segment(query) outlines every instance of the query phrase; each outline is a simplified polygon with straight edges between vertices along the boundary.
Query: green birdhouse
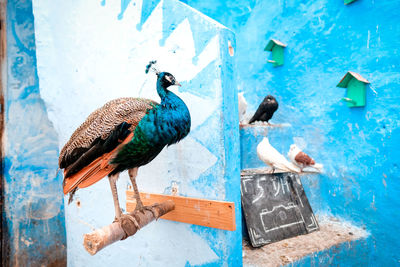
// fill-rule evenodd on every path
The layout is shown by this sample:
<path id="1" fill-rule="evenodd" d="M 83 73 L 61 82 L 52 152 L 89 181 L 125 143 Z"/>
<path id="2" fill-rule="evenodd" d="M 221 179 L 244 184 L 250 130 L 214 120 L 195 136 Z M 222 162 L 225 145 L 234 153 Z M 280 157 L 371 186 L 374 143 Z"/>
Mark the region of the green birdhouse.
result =
<path id="1" fill-rule="evenodd" d="M 346 74 L 342 79 L 336 87 L 347 88 L 347 96 L 341 99 L 346 102 L 347 102 L 348 107 L 360 107 L 365 106 L 366 102 L 366 84 L 369 84 L 369 81 L 362 77 L 360 74 L 349 71 Z"/>
<path id="2" fill-rule="evenodd" d="M 271 51 L 272 53 L 272 59 L 267 61 L 269 62 L 267 63 L 272 63 L 274 67 L 277 67 L 283 65 L 284 61 L 284 48 L 288 45 L 286 45 L 279 41 L 274 39 L 271 39 L 268 43 L 264 50 L 265 51 Z"/>
<path id="3" fill-rule="evenodd" d="M 344 0 L 344 4 L 346 5 L 351 3 L 357 0 Z"/>

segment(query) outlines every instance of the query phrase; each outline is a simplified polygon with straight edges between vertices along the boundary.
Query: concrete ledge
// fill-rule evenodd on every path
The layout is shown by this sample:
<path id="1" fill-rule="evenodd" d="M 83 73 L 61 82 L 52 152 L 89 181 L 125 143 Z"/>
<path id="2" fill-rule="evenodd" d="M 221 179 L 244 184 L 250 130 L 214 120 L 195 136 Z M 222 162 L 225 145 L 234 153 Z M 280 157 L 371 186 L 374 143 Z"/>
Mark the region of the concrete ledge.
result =
<path id="1" fill-rule="evenodd" d="M 291 124 L 287 123 L 277 124 L 270 124 L 263 122 L 256 122 L 253 124 L 241 123 L 240 125 L 240 129 L 251 128 L 261 128 L 261 129 L 265 127 L 273 129 L 274 128 L 280 128 L 291 127 Z"/>
<path id="2" fill-rule="evenodd" d="M 360 228 L 354 226 L 346 222 L 342 222 L 335 218 L 331 217 L 323 217 L 319 216 L 320 230 L 306 235 L 303 235 L 273 243 L 256 249 L 251 247 L 248 241 L 243 241 L 243 265 L 256 267 L 261 266 L 280 266 L 290 264 L 296 265 L 296 262 L 301 260 L 307 256 L 311 256 L 315 253 L 323 251 L 328 251 L 331 247 L 336 247 L 342 244 L 349 244 L 346 250 L 352 250 L 352 241 L 360 241 L 365 239 L 369 235 L 366 231 Z"/>

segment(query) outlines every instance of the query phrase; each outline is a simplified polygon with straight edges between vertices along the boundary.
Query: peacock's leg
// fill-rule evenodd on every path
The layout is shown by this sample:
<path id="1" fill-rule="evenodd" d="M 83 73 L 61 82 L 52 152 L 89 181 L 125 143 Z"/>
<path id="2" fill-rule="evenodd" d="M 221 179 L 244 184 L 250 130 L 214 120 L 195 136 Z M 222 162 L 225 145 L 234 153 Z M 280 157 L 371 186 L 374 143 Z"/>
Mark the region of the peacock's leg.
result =
<path id="1" fill-rule="evenodd" d="M 110 186 L 113 197 L 115 212 L 115 217 L 117 220 L 120 219 L 121 215 L 121 209 L 119 204 L 118 195 L 117 191 L 116 182 L 119 176 L 118 172 L 117 174 L 112 175 L 108 176 L 110 184 Z"/>
<path id="2" fill-rule="evenodd" d="M 128 172 L 132 185 L 134 190 L 136 201 L 136 206 L 135 211 L 138 210 L 142 210 L 143 208 L 143 204 L 141 200 L 139 192 L 137 186 L 136 181 L 136 177 L 138 172 L 138 168 L 131 168 L 133 169 L 129 169 Z"/>
<path id="3" fill-rule="evenodd" d="M 156 217 L 157 219 L 157 215 L 153 207 L 144 206 L 141 200 L 138 188 L 137 189 L 136 178 L 138 170 L 138 169 L 137 167 L 135 168 L 129 169 L 128 172 L 134 191 L 136 200 L 136 206 L 134 211 L 139 211 L 143 212 L 144 210 L 148 210 L 152 212 L 155 218 Z"/>
<path id="4" fill-rule="evenodd" d="M 271 166 L 271 170 L 269 172 L 272 174 L 274 174 L 276 169 L 275 168 L 274 166 Z"/>
<path id="5" fill-rule="evenodd" d="M 118 172 L 117 174 L 111 175 L 109 176 L 109 180 L 112 193 L 114 202 L 115 214 L 115 220 L 113 221 L 117 221 L 122 222 L 120 221 L 124 218 L 131 220 L 138 229 L 140 228 L 138 223 L 135 218 L 131 216 L 128 214 L 122 214 L 121 209 L 119 204 L 118 195 L 117 191 L 116 182 L 119 176 Z"/>

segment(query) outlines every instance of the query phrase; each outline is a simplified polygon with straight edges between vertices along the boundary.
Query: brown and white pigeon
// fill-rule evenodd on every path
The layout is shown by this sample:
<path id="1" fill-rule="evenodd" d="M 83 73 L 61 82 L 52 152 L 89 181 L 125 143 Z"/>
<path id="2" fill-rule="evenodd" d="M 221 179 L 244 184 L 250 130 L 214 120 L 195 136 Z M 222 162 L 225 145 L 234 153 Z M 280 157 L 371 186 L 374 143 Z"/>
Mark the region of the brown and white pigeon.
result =
<path id="1" fill-rule="evenodd" d="M 288 153 L 288 156 L 292 162 L 293 163 L 299 167 L 301 167 L 300 168 L 302 172 L 304 168 L 308 168 L 307 171 L 322 172 L 323 166 L 322 164 L 318 164 L 308 155 L 302 151 L 300 149 L 296 144 L 292 144 Z"/>

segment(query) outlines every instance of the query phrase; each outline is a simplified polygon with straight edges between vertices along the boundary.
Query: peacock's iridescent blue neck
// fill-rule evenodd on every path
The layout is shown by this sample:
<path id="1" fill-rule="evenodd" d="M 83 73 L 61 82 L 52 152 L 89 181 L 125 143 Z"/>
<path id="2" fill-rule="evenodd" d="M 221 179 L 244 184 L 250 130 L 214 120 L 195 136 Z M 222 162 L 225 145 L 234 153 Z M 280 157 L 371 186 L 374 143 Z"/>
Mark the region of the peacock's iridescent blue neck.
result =
<path id="1" fill-rule="evenodd" d="M 177 142 L 183 138 L 188 134 L 190 130 L 191 120 L 189 111 L 186 105 L 183 100 L 174 93 L 165 88 L 160 82 L 157 82 L 157 91 L 161 99 L 160 107 L 154 110 L 157 115 L 157 120 L 153 121 L 159 130 L 161 140 L 165 141 L 167 145 L 170 145 Z"/>
<path id="2" fill-rule="evenodd" d="M 118 164 L 119 171 L 126 169 L 145 165 L 157 156 L 165 146 L 168 146 L 178 142 L 189 134 L 191 125 L 191 119 L 189 111 L 183 100 L 175 94 L 164 87 L 159 80 L 157 82 L 157 91 L 161 99 L 161 103 L 148 110 L 146 114 L 140 121 L 135 129 L 134 136 L 130 142 L 124 146 L 113 161 Z"/>
<path id="3" fill-rule="evenodd" d="M 166 97 L 167 93 L 168 92 L 170 91 L 165 88 L 164 87 L 161 82 L 161 79 L 158 79 L 157 82 L 157 92 L 161 99 L 162 100 Z"/>

